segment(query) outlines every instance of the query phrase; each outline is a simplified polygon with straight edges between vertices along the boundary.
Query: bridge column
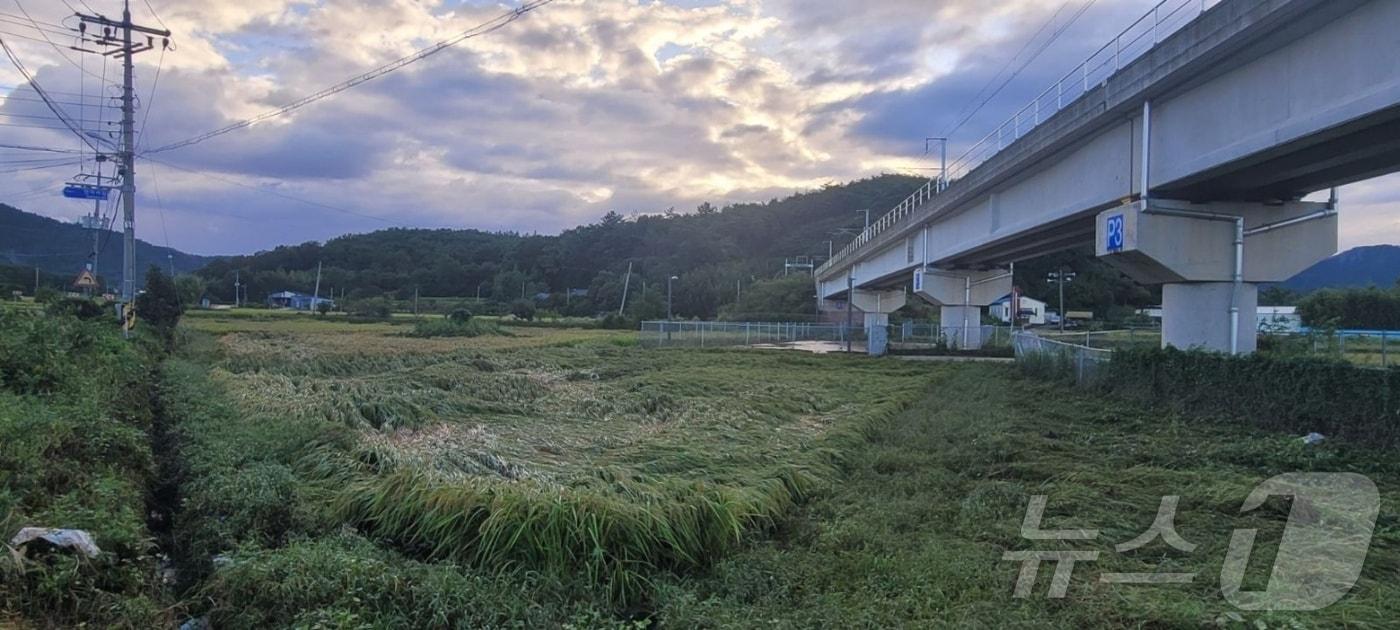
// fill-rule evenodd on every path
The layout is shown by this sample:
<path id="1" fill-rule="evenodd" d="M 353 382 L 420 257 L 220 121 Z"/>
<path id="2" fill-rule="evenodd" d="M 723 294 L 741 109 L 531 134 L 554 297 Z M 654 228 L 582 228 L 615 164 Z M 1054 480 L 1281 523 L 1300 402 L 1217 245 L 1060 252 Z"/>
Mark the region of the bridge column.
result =
<path id="1" fill-rule="evenodd" d="M 964 270 L 922 269 L 915 272 L 914 293 L 927 301 L 940 307 L 940 326 L 942 334 L 949 344 L 960 349 L 980 349 L 985 341 L 981 324 L 983 309 L 1012 291 L 1012 277 L 1008 271 L 996 269 L 990 270 Z"/>
<path id="2" fill-rule="evenodd" d="M 888 334 L 889 314 L 903 307 L 907 302 L 907 295 L 903 290 L 889 291 L 873 291 L 856 289 L 852 293 L 852 305 L 862 312 L 864 326 L 867 334 L 867 351 L 870 356 L 883 356 L 888 351 Z"/>
<path id="3" fill-rule="evenodd" d="M 1256 350 L 1257 325 L 1257 283 L 1283 281 L 1337 251 L 1338 236 L 1335 203 L 1296 202 L 1269 204 L 1238 202 L 1195 203 L 1153 199 L 1146 203 L 1140 201 L 1102 212 L 1097 216 L 1097 255 L 1139 282 L 1163 285 L 1163 347 L 1196 348 L 1245 354 Z"/>

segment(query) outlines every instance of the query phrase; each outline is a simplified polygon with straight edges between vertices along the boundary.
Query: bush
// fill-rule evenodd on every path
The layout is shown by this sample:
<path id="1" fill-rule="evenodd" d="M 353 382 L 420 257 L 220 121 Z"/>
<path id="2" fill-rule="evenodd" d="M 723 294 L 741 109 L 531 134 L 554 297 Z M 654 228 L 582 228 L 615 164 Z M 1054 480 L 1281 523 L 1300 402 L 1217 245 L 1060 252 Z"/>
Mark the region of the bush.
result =
<path id="1" fill-rule="evenodd" d="M 147 270 L 145 291 L 137 297 L 135 303 L 138 321 L 148 324 L 158 336 L 168 342 L 172 341 L 174 332 L 182 313 L 179 295 L 173 282 L 156 267 L 152 266 Z"/>
<path id="2" fill-rule="evenodd" d="M 415 325 L 413 330 L 405 333 L 404 336 L 420 338 L 445 337 L 476 337 L 486 335 L 495 335 L 508 336 L 510 335 L 494 322 L 482 320 L 460 320 L 445 318 L 419 321 Z"/>
<path id="3" fill-rule="evenodd" d="M 82 320 L 98 320 L 111 315 L 115 318 L 115 314 L 101 304 L 89 299 L 73 298 L 66 298 L 49 303 L 45 310 L 48 315 L 57 317 L 70 316 Z"/>
<path id="4" fill-rule="evenodd" d="M 391 303 L 387 298 L 376 297 L 354 300 L 347 309 L 350 315 L 354 317 L 379 320 L 388 319 L 392 313 Z"/>
<path id="5" fill-rule="evenodd" d="M 511 304 L 511 314 L 516 318 L 525 321 L 532 321 L 536 313 L 536 307 L 531 301 L 522 299 L 516 301 Z"/>
<path id="6" fill-rule="evenodd" d="M 1197 416 L 1219 416 L 1264 428 L 1298 434 L 1313 432 L 1349 439 L 1384 448 L 1400 445 L 1400 369 L 1387 370 L 1357 367 L 1343 361 L 1300 357 L 1273 357 L 1259 354 L 1237 357 L 1216 353 L 1167 349 L 1116 350 L 1101 383 L 1110 393 Z"/>
<path id="7" fill-rule="evenodd" d="M 473 316 L 472 312 L 466 308 L 462 307 L 459 307 L 450 312 L 447 316 L 447 319 L 454 322 L 461 323 L 465 323 L 471 320 Z"/>
<path id="8" fill-rule="evenodd" d="M 634 330 L 638 328 L 640 324 L 635 320 L 629 317 L 619 315 L 615 313 L 609 313 L 598 321 L 598 327 L 603 329 L 616 330 Z"/>

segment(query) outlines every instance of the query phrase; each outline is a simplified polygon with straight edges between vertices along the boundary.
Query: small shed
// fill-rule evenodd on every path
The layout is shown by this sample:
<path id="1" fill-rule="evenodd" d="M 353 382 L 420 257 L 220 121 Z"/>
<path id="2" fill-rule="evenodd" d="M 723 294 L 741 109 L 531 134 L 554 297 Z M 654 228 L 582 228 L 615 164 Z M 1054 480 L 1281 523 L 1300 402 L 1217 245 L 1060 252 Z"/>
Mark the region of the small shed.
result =
<path id="1" fill-rule="evenodd" d="M 327 298 L 322 298 L 302 293 L 290 291 L 283 291 L 268 295 L 266 303 L 270 308 L 281 308 L 297 310 L 315 311 L 320 304 L 327 304 L 334 309 L 334 300 Z"/>
<path id="2" fill-rule="evenodd" d="M 1258 331 L 1269 333 L 1296 333 L 1302 331 L 1302 320 L 1295 306 L 1261 306 L 1257 306 Z"/>
<path id="3" fill-rule="evenodd" d="M 1016 320 L 1025 322 L 1030 325 L 1043 325 L 1047 323 L 1046 315 L 1047 303 L 1024 296 L 1020 296 L 1018 300 Z M 988 307 L 988 311 L 991 316 L 1005 323 L 1012 323 L 1011 295 L 1007 295 Z"/>

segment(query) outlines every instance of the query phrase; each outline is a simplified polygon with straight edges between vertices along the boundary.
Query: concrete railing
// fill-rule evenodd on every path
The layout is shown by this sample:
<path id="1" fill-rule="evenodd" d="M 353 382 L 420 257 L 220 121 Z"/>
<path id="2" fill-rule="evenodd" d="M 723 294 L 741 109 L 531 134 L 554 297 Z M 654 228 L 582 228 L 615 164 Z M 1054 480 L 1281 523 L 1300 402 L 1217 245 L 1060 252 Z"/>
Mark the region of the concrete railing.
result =
<path id="1" fill-rule="evenodd" d="M 1168 36 L 1223 0 L 1163 0 L 1089 57 L 946 166 L 946 172 L 926 183 L 888 212 L 873 222 L 814 273 L 820 275 L 837 265 L 881 234 L 913 214 L 914 210 L 944 191 L 957 181 L 1074 101 L 1150 50 Z"/>

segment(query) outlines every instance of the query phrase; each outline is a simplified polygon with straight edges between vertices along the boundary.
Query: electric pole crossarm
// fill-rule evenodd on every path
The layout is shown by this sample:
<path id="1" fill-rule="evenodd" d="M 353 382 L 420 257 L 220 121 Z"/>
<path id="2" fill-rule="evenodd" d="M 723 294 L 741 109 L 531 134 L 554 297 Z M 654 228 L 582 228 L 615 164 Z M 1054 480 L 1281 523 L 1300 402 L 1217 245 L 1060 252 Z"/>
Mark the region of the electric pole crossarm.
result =
<path id="1" fill-rule="evenodd" d="M 118 160 L 123 218 L 123 267 L 121 289 L 122 303 L 131 304 L 135 297 L 135 183 L 135 104 L 133 55 L 156 48 L 156 37 L 162 38 L 161 47 L 169 47 L 170 31 L 132 23 L 128 0 L 123 3 L 122 19 L 116 21 L 101 15 L 75 14 L 79 21 L 77 32 L 86 37 L 89 25 L 100 27 L 100 33 L 93 36 L 94 47 L 105 50 L 84 51 L 122 60 L 122 88 L 121 97 L 120 146 L 116 154 Z M 133 33 L 145 34 L 145 42 L 133 41 Z"/>

